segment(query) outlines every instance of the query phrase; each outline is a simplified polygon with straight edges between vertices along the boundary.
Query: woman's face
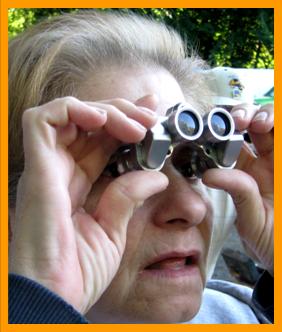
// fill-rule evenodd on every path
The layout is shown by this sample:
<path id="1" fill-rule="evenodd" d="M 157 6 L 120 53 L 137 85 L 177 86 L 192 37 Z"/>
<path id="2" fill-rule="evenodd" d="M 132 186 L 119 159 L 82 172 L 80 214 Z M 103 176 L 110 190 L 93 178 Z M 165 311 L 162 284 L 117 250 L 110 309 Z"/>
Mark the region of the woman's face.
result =
<path id="1" fill-rule="evenodd" d="M 197 312 L 199 308 L 206 277 L 205 269 L 208 249 L 211 233 L 211 208 L 200 180 L 190 180 L 183 177 L 168 161 L 163 170 L 169 180 L 169 187 L 163 192 L 151 197 L 140 207 L 134 213 L 128 227 L 126 249 L 118 272 L 109 287 L 87 315 L 92 322 L 105 323 L 172 323 L 191 319 Z M 165 115 L 167 109 L 177 103 L 185 100 L 180 87 L 177 82 L 170 74 L 163 70 L 156 70 L 143 69 L 135 70 L 130 69 L 112 71 L 94 82 L 92 91 L 88 91 L 84 98 L 90 100 L 103 100 L 115 98 L 124 98 L 133 102 L 149 94 L 155 94 L 158 98 L 158 105 L 156 111 L 159 115 Z M 92 210 L 97 201 L 97 197 L 108 181 L 102 177 L 95 186 L 87 202 L 87 209 Z"/>

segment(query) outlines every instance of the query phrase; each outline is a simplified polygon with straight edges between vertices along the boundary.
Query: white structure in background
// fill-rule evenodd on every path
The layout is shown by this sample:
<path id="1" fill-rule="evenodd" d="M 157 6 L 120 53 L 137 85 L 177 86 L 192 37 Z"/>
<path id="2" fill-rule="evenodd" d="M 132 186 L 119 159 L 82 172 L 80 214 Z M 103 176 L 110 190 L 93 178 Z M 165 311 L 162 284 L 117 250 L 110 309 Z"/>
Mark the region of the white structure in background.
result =
<path id="1" fill-rule="evenodd" d="M 246 89 L 251 90 L 255 98 L 261 97 L 266 93 L 273 87 L 274 87 L 274 70 L 272 69 L 245 69 L 241 68 L 237 69 L 233 68 L 240 76 L 244 82 Z"/>
<path id="2" fill-rule="evenodd" d="M 212 99 L 215 105 L 235 105 L 241 103 L 252 103 L 255 98 L 261 97 L 271 89 L 274 85 L 274 69 L 249 69 L 225 67 L 216 67 L 212 69 L 205 71 L 208 83 L 212 91 Z"/>

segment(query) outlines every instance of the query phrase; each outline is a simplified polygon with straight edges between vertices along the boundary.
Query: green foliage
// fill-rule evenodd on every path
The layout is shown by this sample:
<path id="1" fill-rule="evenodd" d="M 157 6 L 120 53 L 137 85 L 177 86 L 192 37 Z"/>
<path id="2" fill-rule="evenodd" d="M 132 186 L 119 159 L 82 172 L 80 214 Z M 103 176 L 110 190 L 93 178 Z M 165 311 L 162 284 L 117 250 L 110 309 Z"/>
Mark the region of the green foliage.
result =
<path id="1" fill-rule="evenodd" d="M 9 8 L 8 11 L 8 29 L 9 37 L 15 37 L 19 33 L 23 31 L 30 26 L 45 18 L 50 18 L 53 16 L 59 15 L 64 12 L 70 12 L 77 11 L 77 9 L 61 9 L 55 8 L 57 9 L 49 8 L 30 9 L 22 8 Z"/>
<path id="2" fill-rule="evenodd" d="M 139 14 L 153 17 L 158 20 L 162 21 L 178 30 L 191 46 L 198 51 L 201 56 L 212 66 L 226 66 L 252 68 L 274 68 L 274 10 L 262 8 L 224 9 L 226 8 L 218 9 L 213 8 L 205 9 L 191 9 L 177 8 L 173 9 L 161 8 L 136 8 L 130 10 Z M 43 19 L 66 12 L 70 12 L 77 11 L 77 9 L 53 9 L 44 8 L 42 9 L 9 9 L 9 36 L 13 37 L 28 27 Z M 120 9 L 126 12 L 130 9 Z M 109 10 L 105 8 L 100 10 Z"/>

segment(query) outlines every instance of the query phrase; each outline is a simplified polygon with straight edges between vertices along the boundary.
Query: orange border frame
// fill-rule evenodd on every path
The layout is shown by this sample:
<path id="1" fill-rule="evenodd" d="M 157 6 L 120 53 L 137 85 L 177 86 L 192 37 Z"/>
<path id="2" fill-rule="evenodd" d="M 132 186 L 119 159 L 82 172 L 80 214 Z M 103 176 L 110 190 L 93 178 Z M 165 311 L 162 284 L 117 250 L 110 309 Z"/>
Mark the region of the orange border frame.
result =
<path id="1" fill-rule="evenodd" d="M 192 329 L 203 330 L 210 329 L 214 331 L 229 329 L 236 331 L 247 327 L 229 324 L 227 328 L 223 325 L 178 325 L 141 324 L 133 325 L 129 324 L 125 325 L 111 325 L 107 324 L 99 325 L 70 325 L 66 324 L 58 325 L 45 324 L 41 325 L 11 325 L 7 324 L 8 310 L 7 300 L 8 296 L 8 259 L 7 255 L 8 241 L 8 146 L 8 97 L 8 72 L 7 68 L 8 60 L 8 53 L 7 48 L 8 40 L 7 25 L 8 27 L 7 8 L 79 8 L 108 7 L 113 8 L 160 7 L 173 8 L 177 7 L 202 8 L 235 8 L 260 8 L 274 8 L 275 14 L 275 107 L 276 105 L 275 117 L 276 127 L 278 123 L 282 123 L 282 113 L 278 110 L 280 107 L 279 100 L 281 100 L 281 89 L 278 82 L 279 73 L 282 75 L 281 50 L 282 43 L 278 38 L 278 31 L 282 31 L 282 8 L 281 1 L 277 0 L 236 0 L 236 2 L 225 0 L 215 0 L 211 1 L 205 0 L 181 0 L 167 1 L 161 0 L 157 1 L 153 0 L 125 1 L 95 0 L 97 1 L 85 0 L 76 1 L 74 0 L 45 0 L 41 1 L 31 0 L 1 0 L 1 45 L 0 76 L 1 74 L 0 123 L 0 149 L 1 153 L 0 157 L 1 193 L 1 214 L 0 232 L 1 256 L 0 273 L 1 271 L 0 326 L 2 331 L 49 331 L 53 329 L 63 331 L 91 330 L 96 331 L 130 331 L 133 327 L 135 331 L 151 330 L 154 331 L 171 331 L 187 329 Z M 279 170 L 281 163 L 281 155 L 276 152 L 274 161 L 275 165 L 275 243 L 275 324 L 271 325 L 249 325 L 247 328 L 252 330 L 261 329 L 281 330 L 281 303 L 282 299 L 281 274 L 281 260 L 278 256 L 279 248 L 279 235 L 281 232 L 281 221 L 279 224 L 279 219 L 281 219 L 281 205 L 278 204 L 278 198 L 281 194 L 281 176 Z M 276 130 L 275 135 L 275 150 L 280 152 L 281 133 Z"/>

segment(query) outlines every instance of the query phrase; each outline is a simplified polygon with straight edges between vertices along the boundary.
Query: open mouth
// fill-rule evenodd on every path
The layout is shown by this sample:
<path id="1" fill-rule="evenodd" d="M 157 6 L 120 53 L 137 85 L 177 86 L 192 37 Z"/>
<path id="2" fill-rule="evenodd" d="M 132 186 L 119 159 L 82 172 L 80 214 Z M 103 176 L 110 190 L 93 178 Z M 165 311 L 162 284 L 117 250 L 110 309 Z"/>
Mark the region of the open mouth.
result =
<path id="1" fill-rule="evenodd" d="M 145 267 L 145 270 L 172 270 L 174 271 L 181 270 L 193 267 L 198 265 L 199 258 L 199 254 L 192 254 L 192 255 L 177 257 L 179 256 L 175 256 L 165 257 L 160 259 Z"/>

